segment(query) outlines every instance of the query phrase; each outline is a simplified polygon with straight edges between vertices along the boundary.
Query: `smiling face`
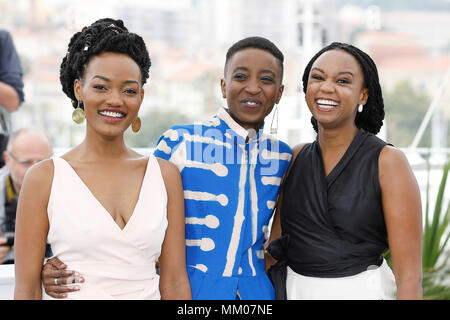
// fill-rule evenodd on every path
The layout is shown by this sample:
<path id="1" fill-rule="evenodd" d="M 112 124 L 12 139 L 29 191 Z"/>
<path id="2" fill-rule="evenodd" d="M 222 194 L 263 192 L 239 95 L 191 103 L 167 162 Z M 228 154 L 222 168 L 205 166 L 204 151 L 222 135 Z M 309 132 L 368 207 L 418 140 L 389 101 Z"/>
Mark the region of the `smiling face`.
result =
<path id="1" fill-rule="evenodd" d="M 364 84 L 364 76 L 358 61 L 350 54 L 342 50 L 331 50 L 325 52 L 316 60 L 312 66 L 309 76 L 306 93 L 306 102 L 312 114 L 318 122 L 319 127 L 334 128 L 341 125 L 350 125 L 356 127 L 354 120 L 355 120 L 358 105 L 367 103 L 368 91 Z"/>
<path id="2" fill-rule="evenodd" d="M 248 48 L 236 52 L 230 59 L 226 65 L 224 79 L 221 80 L 222 96 L 227 99 L 227 103 L 230 115 L 238 124 L 247 129 L 253 128 L 258 131 L 264 121 L 264 118 L 272 111 L 274 104 L 279 102 L 284 88 L 281 82 L 281 68 L 277 59 L 270 53 L 260 49 L 252 48 Z"/>
<path id="3" fill-rule="evenodd" d="M 86 115 L 87 125 L 88 130 L 93 129 L 104 136 L 113 137 L 120 135 L 128 128 L 137 115 L 144 95 L 141 79 L 141 72 L 136 62 L 127 55 L 118 53 L 106 52 L 92 58 L 86 67 L 83 78 L 75 80 L 74 85 L 75 94 L 78 100 L 83 102 Z"/>

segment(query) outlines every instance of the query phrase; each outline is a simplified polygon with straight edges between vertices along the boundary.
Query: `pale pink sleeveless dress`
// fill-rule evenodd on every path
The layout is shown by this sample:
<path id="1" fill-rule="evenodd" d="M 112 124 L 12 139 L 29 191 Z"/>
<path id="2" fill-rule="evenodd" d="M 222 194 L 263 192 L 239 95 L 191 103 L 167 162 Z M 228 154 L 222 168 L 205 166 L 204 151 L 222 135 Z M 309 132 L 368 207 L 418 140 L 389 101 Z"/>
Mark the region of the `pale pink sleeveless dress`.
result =
<path id="1" fill-rule="evenodd" d="M 91 192 L 67 161 L 61 158 L 53 157 L 54 175 L 48 206 L 49 230 L 47 239 L 52 248 L 53 254 L 68 266 L 68 270 L 77 270 L 85 279 L 85 283 L 80 284 L 81 290 L 68 294 L 68 299 L 160 299 L 159 278 L 155 269 L 155 262 L 160 255 L 168 222 L 166 213 L 167 195 L 159 164 L 155 157 L 150 155 L 148 162 L 138 200 L 132 215 L 122 231 L 109 213 Z M 51 298 L 42 291 L 44 299 Z"/>

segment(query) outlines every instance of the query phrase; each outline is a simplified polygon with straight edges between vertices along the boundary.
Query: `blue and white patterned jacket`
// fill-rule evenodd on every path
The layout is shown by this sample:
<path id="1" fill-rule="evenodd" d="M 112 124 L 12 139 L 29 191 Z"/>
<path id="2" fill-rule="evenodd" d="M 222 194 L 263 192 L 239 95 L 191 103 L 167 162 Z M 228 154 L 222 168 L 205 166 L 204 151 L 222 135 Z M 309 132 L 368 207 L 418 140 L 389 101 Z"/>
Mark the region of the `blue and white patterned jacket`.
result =
<path id="1" fill-rule="evenodd" d="M 288 145 L 263 133 L 262 127 L 258 134 L 253 130 L 245 130 L 231 118 L 226 109 L 222 108 L 211 120 L 204 123 L 175 126 L 166 131 L 160 138 L 154 155 L 170 161 L 176 165 L 181 173 L 184 190 L 186 217 L 186 258 L 193 299 L 235 299 L 237 292 L 242 299 L 274 299 L 273 287 L 265 272 L 263 245 L 268 226 L 280 189 L 280 184 L 292 158 L 292 150 Z"/>

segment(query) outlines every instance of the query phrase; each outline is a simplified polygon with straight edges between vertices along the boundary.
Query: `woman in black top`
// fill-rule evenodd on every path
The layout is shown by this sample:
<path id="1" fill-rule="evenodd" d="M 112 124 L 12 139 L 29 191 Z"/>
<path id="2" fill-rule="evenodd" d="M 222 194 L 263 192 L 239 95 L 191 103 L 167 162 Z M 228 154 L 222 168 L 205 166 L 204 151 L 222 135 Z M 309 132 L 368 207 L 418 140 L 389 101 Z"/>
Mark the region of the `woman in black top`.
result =
<path id="1" fill-rule="evenodd" d="M 421 277 L 422 273 L 421 264 L 422 222 L 420 195 L 416 180 L 403 153 L 375 136 L 379 131 L 384 117 L 384 107 L 376 66 L 369 56 L 353 46 L 341 43 L 333 43 L 317 53 L 308 64 L 303 75 L 303 84 L 307 103 L 312 115 L 312 122 L 318 138 L 313 143 L 296 146 L 289 174 L 286 180 L 272 228 L 271 240 L 283 236 L 268 249 L 270 253 L 277 252 L 273 248 L 283 247 L 287 268 L 287 299 L 420 299 L 422 295 Z M 381 256 L 389 248 L 391 255 L 395 279 Z"/>

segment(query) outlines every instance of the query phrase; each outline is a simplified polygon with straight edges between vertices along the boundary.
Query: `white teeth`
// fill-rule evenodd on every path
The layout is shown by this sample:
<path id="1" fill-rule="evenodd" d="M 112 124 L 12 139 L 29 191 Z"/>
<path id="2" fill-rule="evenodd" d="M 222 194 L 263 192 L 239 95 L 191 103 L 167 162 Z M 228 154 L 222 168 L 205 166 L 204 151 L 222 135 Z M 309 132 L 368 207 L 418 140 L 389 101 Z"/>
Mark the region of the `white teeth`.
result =
<path id="1" fill-rule="evenodd" d="M 326 108 L 329 107 L 333 107 L 338 105 L 338 103 L 334 101 L 330 100 L 322 99 L 318 99 L 317 101 L 317 105 L 318 104 Z"/>
<path id="2" fill-rule="evenodd" d="M 246 102 L 247 104 L 252 105 L 257 105 L 257 103 L 256 102 L 252 102 L 248 101 L 250 102 Z"/>
<path id="3" fill-rule="evenodd" d="M 103 111 L 99 112 L 99 114 L 110 117 L 119 118 L 121 118 L 125 116 L 124 114 L 116 112 L 108 111 Z"/>
<path id="4" fill-rule="evenodd" d="M 322 105 L 320 105 L 320 108 L 323 109 L 330 110 L 336 108 L 334 106 Z"/>

